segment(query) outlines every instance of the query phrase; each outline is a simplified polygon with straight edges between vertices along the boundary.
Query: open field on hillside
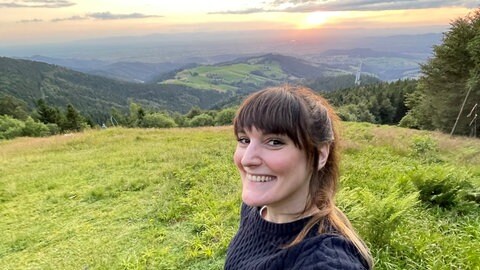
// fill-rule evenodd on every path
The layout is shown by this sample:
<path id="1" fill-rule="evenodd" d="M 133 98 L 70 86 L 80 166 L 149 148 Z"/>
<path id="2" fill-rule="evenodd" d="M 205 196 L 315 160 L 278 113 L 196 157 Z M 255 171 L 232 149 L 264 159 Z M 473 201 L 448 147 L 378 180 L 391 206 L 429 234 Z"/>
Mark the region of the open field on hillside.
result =
<path id="1" fill-rule="evenodd" d="M 227 246 L 238 225 L 240 201 L 240 182 L 231 158 L 236 144 L 230 126 L 192 129 L 109 129 L 45 138 L 21 138 L 0 142 L 0 252 L 1 269 L 222 269 Z M 371 248 L 376 260 L 376 269 L 480 269 L 480 209 L 474 193 L 480 189 L 480 139 L 453 138 L 437 133 L 358 123 L 346 123 L 343 131 L 342 188 L 338 197 L 338 205 L 344 210 Z"/>
<path id="2" fill-rule="evenodd" d="M 177 73 L 174 79 L 167 80 L 162 83 L 164 83 L 185 85 L 193 88 L 222 91 L 234 91 L 246 86 L 259 88 L 272 83 L 278 84 L 286 80 L 287 76 L 281 69 L 278 63 L 261 64 L 253 63 L 237 63 L 239 64 L 212 66 L 202 66 L 181 71 Z"/>

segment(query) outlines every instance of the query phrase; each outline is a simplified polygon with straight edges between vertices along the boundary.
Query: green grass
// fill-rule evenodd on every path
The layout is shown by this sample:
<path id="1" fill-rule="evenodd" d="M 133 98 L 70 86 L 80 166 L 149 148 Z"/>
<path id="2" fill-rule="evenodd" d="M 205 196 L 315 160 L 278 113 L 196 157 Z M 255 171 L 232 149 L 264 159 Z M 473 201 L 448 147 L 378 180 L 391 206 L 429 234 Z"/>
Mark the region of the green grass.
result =
<path id="1" fill-rule="evenodd" d="M 236 64 L 217 66 L 200 66 L 195 68 L 183 70 L 177 73 L 174 79 L 167 80 L 162 83 L 179 84 L 199 89 L 215 90 L 224 92 L 225 91 L 234 91 L 242 88 L 246 85 L 261 87 L 272 83 L 273 82 L 278 84 L 286 80 L 287 76 L 281 69 L 278 63 L 258 64 L 253 62 L 246 64 L 242 63 Z"/>
<path id="2" fill-rule="evenodd" d="M 19 138 L 9 141 L 0 141 L 0 229 L 2 236 L 0 243 L 0 265 L 5 269 L 222 269 L 227 246 L 238 226 L 240 199 L 240 181 L 232 160 L 235 142 L 230 126 L 193 129 L 118 129 L 94 130 L 67 136 L 57 136 L 46 138 Z M 462 201 L 448 209 L 426 203 L 420 200 L 416 179 L 447 179 L 451 181 L 468 181 L 476 188 L 480 188 L 480 140 L 464 138 L 453 138 L 437 133 L 358 123 L 345 123 L 342 168 L 342 188 L 338 197 L 338 204 L 347 214 L 371 248 L 376 260 L 377 269 L 479 269 L 480 213 L 478 204 Z"/>

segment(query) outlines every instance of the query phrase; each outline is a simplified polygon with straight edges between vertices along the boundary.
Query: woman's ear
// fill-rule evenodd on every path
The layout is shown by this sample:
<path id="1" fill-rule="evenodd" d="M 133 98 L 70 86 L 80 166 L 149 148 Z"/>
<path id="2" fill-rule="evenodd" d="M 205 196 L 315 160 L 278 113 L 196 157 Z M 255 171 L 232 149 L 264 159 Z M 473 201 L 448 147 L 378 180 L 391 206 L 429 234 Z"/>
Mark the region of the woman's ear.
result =
<path id="1" fill-rule="evenodd" d="M 318 159 L 318 170 L 322 169 L 325 165 L 327 161 L 329 154 L 330 144 L 326 143 L 325 143 L 318 147 L 319 158 Z"/>

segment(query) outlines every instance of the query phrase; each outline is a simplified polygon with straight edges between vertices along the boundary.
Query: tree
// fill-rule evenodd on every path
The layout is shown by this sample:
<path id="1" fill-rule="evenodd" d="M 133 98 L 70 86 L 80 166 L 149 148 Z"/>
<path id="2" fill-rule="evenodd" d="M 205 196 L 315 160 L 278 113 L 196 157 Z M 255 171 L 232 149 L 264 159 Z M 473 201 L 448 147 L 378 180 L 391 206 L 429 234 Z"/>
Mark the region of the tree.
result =
<path id="1" fill-rule="evenodd" d="M 185 116 L 186 118 L 191 119 L 198 115 L 202 114 L 204 112 L 197 106 L 193 106 L 190 110 Z"/>
<path id="2" fill-rule="evenodd" d="M 145 112 L 143 108 L 139 104 L 132 102 L 130 102 L 129 111 L 128 122 L 128 126 L 131 127 L 137 127 L 142 126 L 142 122 L 145 115 Z"/>
<path id="3" fill-rule="evenodd" d="M 444 34 L 442 45 L 434 46 L 434 55 L 426 64 L 421 66 L 423 75 L 420 79 L 417 89 L 418 93 L 413 94 L 410 98 L 419 98 L 419 100 L 410 103 L 409 117 L 413 117 L 420 128 L 427 129 L 436 129 L 446 132 L 450 132 L 459 116 L 455 134 L 467 135 L 472 131 L 469 125 L 470 119 L 466 117 L 472 107 L 480 101 L 480 86 L 479 82 L 480 62 L 480 9 L 477 10 L 463 18 L 458 19 L 452 22 L 450 30 Z M 465 111 L 459 111 L 465 99 Z M 467 93 L 470 93 L 466 100 Z"/>
<path id="4" fill-rule="evenodd" d="M 8 95 L 2 95 L 0 98 L 0 115 L 8 115 L 14 118 L 22 120 L 26 120 L 28 117 L 27 108 L 27 104 L 23 101 L 12 96 Z"/>
<path id="5" fill-rule="evenodd" d="M 74 131 L 82 131 L 85 125 L 83 119 L 83 118 L 75 108 L 70 104 L 68 104 L 67 107 L 65 117 L 65 121 L 63 125 L 62 126 L 63 130 Z"/>
<path id="6" fill-rule="evenodd" d="M 37 102 L 37 110 L 38 120 L 45 124 L 51 123 L 56 125 L 61 126 L 63 122 L 63 116 L 59 109 L 49 106 L 43 99 L 39 99 Z"/>

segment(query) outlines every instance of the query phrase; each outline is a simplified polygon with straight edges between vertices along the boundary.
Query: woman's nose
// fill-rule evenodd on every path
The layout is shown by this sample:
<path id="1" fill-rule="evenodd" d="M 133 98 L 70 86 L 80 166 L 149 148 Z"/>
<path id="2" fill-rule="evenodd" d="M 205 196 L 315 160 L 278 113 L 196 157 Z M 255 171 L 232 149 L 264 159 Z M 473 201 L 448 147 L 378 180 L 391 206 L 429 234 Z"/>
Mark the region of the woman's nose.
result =
<path id="1" fill-rule="evenodd" d="M 246 147 L 241 160 L 242 165 L 246 167 L 257 166 L 261 164 L 262 163 L 261 154 L 261 150 L 258 144 L 254 142 L 250 142 L 248 146 Z"/>

